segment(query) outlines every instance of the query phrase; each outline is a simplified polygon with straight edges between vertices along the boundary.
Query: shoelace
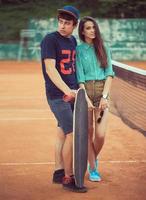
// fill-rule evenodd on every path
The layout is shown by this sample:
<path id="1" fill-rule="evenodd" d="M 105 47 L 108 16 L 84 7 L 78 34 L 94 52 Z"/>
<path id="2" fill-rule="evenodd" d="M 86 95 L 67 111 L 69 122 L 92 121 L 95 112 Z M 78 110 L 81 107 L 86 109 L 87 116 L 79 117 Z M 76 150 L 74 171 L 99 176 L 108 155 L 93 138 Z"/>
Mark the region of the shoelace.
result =
<path id="1" fill-rule="evenodd" d="M 91 175 L 92 175 L 95 176 L 93 175 L 99 176 L 99 174 L 96 170 L 95 168 L 94 170 L 90 171 Z"/>
<path id="2" fill-rule="evenodd" d="M 98 173 L 96 172 L 98 171 L 94 170 L 91 172 L 95 175 Z"/>

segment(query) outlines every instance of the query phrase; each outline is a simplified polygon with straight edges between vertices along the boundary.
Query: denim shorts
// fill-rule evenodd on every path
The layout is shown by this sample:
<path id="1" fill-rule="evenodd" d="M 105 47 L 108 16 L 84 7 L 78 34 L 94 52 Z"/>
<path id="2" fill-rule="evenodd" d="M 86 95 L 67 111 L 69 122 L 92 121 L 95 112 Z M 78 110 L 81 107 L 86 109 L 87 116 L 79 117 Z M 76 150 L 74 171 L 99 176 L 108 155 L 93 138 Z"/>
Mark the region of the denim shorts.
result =
<path id="1" fill-rule="evenodd" d="M 72 132 L 73 132 L 73 113 L 74 105 L 73 103 L 65 102 L 64 103 L 63 99 L 51 99 L 47 98 L 48 103 L 52 112 L 53 112 L 56 119 L 58 123 L 58 126 L 63 129 L 64 134 L 68 134 Z"/>

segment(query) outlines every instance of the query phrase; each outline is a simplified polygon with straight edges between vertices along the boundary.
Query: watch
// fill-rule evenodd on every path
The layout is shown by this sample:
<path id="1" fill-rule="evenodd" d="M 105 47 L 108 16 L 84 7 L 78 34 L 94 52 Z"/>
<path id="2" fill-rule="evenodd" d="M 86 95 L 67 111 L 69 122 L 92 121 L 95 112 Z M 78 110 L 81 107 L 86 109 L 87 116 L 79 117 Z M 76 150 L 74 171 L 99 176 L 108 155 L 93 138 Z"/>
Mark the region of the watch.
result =
<path id="1" fill-rule="evenodd" d="M 107 99 L 108 95 L 107 94 L 103 94 L 102 97 L 102 98 Z"/>

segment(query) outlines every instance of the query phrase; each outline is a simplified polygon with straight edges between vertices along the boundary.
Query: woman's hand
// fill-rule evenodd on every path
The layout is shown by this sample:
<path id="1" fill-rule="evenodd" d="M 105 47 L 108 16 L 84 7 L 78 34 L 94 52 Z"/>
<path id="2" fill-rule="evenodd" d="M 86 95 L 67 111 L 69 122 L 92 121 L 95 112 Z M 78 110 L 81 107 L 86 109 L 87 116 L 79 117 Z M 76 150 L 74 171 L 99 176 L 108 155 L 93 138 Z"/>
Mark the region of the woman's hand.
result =
<path id="1" fill-rule="evenodd" d="M 88 96 L 86 94 L 86 98 L 89 110 L 90 109 L 94 109 L 95 108 Z"/>
<path id="2" fill-rule="evenodd" d="M 80 84 L 80 88 L 81 88 L 85 90 L 85 96 L 88 106 L 89 109 L 94 109 L 95 108 L 92 103 L 86 92 L 86 91 L 85 87 L 83 83 Z"/>
<path id="3" fill-rule="evenodd" d="M 101 98 L 99 105 L 99 109 L 104 110 L 109 107 L 109 104 L 107 99 L 103 98 Z"/>

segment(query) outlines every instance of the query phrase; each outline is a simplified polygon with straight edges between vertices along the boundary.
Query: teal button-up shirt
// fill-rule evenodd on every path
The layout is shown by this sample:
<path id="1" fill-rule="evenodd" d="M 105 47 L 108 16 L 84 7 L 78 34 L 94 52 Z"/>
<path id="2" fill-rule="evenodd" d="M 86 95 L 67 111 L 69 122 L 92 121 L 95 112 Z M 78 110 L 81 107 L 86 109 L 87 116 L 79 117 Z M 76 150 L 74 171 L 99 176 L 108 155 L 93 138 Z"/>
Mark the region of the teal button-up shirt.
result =
<path id="1" fill-rule="evenodd" d="M 111 61 L 110 49 L 106 47 L 105 47 L 107 55 L 108 65 L 105 69 L 104 71 L 104 69 L 100 67 L 100 63 L 97 58 L 95 52 L 94 48 L 93 46 L 86 43 L 82 43 L 76 47 L 76 70 L 78 83 L 83 83 L 90 80 L 104 80 L 109 76 L 114 76 L 114 74 Z"/>

